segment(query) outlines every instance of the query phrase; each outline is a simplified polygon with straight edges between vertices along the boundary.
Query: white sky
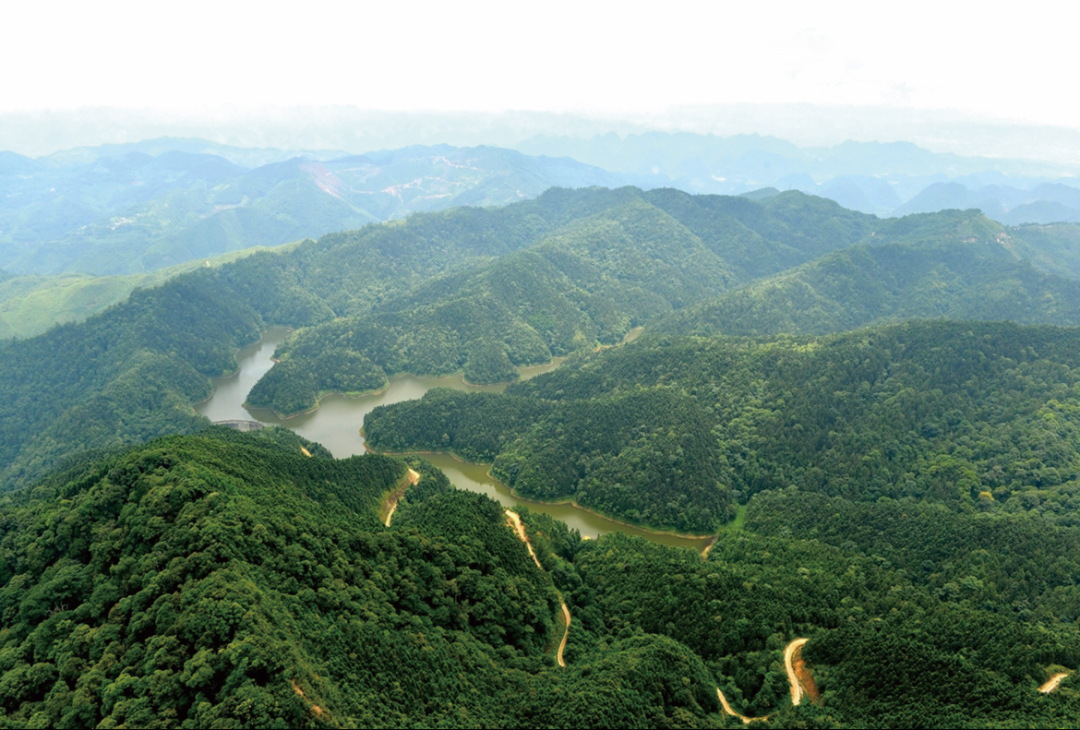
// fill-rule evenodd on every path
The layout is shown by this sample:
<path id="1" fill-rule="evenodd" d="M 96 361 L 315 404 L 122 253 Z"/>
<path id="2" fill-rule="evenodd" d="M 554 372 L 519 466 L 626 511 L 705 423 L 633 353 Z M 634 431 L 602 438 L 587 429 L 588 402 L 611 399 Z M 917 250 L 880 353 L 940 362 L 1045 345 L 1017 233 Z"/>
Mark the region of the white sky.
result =
<path id="1" fill-rule="evenodd" d="M 808 102 L 816 104 L 945 109 L 1024 122 L 1080 128 L 1074 72 L 1078 67 L 1075 22 L 1066 3 L 904 3 L 876 4 L 667 2 L 642 4 L 577 2 L 512 3 L 294 2 L 83 2 L 6 2 L 0 16 L 5 38 L 0 48 L 0 112 L 99 106 L 207 111 L 223 106 L 351 105 L 382 110 L 491 111 L 518 109 L 604 113 L 653 112 L 675 105 Z"/>

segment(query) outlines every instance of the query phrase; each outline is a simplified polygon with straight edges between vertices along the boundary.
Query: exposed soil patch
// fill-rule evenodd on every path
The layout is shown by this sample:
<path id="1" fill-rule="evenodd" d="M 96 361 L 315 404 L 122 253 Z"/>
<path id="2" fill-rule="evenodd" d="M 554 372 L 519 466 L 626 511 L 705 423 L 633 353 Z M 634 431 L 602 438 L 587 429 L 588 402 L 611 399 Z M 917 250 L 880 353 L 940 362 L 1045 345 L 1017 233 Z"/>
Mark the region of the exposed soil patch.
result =
<path id="1" fill-rule="evenodd" d="M 290 680 L 293 690 L 302 698 L 306 699 L 305 693 L 303 692 L 302 688 L 298 686 L 295 680 Z M 311 704 L 310 707 L 311 711 L 317 716 L 321 717 L 325 712 L 317 705 Z"/>
<path id="2" fill-rule="evenodd" d="M 1060 685 L 1064 678 L 1068 676 L 1067 672 L 1053 674 L 1049 680 L 1039 687 L 1038 692 L 1045 694 L 1053 693 Z"/>
<path id="3" fill-rule="evenodd" d="M 409 486 L 417 484 L 420 478 L 420 473 L 413 469 L 409 468 L 405 478 L 404 483 L 388 496 L 384 504 L 383 508 L 386 512 L 385 523 L 385 527 L 390 527 L 393 514 L 396 510 L 398 503 L 406 490 Z"/>
<path id="4" fill-rule="evenodd" d="M 784 653 L 784 665 L 789 680 L 792 704 L 796 706 L 800 704 L 804 693 L 810 694 L 805 685 L 801 680 L 800 673 L 796 668 L 796 662 L 800 663 L 802 673 L 809 678 L 809 673 L 801 657 L 801 647 L 807 643 L 808 639 L 804 638 L 797 638 L 788 644 Z M 811 694 L 812 701 L 816 698 Z M 814 686 L 814 693 L 818 692 Z M 812 676 L 810 680 L 812 685 Z"/>
<path id="5" fill-rule="evenodd" d="M 505 513 L 507 517 L 507 525 L 513 529 L 521 541 L 525 543 L 531 556 L 538 568 L 543 569 L 528 538 L 525 528 L 519 516 L 516 512 L 506 509 Z"/>

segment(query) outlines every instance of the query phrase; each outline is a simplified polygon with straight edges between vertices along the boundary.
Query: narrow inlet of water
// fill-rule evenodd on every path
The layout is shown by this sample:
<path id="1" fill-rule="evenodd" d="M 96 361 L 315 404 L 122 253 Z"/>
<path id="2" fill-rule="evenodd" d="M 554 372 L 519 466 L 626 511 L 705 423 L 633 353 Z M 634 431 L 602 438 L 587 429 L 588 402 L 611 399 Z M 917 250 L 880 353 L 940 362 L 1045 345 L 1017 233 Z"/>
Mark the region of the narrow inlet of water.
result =
<path id="1" fill-rule="evenodd" d="M 212 397 L 196 406 L 197 411 L 212 421 L 240 419 L 287 427 L 305 438 L 323 445 L 338 459 L 365 453 L 364 440 L 359 432 L 365 415 L 378 406 L 419 398 L 431 388 L 448 387 L 467 392 L 502 392 L 506 385 L 478 386 L 466 384 L 460 375 L 435 378 L 427 378 L 405 375 L 391 378 L 389 387 L 381 393 L 351 398 L 338 395 L 326 396 L 315 412 L 286 419 L 279 419 L 271 412 L 260 409 L 246 409 L 243 404 L 252 387 L 273 365 L 271 358 L 276 348 L 288 336 L 288 330 L 272 327 L 258 342 L 243 348 L 237 354 L 239 369 L 233 375 L 212 380 L 215 391 Z M 455 487 L 485 494 L 511 509 L 525 504 L 531 510 L 545 513 L 565 522 L 584 536 L 594 538 L 606 532 L 617 531 L 641 536 L 658 543 L 701 550 L 706 542 L 705 538 L 692 539 L 626 526 L 569 504 L 552 504 L 528 501 L 513 495 L 508 487 L 490 476 L 486 465 L 464 463 L 448 455 L 436 454 L 424 457 L 443 470 Z M 521 376 L 526 379 L 553 370 L 562 364 L 559 357 L 550 364 L 521 368 Z"/>

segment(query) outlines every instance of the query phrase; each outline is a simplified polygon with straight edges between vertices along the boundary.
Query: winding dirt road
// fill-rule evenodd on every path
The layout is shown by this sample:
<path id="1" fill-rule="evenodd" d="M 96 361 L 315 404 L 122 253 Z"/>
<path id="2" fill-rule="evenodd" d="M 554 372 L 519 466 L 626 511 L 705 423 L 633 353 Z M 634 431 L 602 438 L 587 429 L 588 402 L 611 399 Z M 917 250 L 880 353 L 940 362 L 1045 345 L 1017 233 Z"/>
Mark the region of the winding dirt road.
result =
<path id="1" fill-rule="evenodd" d="M 507 524 L 513 529 L 520 540 L 525 543 L 528 549 L 529 553 L 537 567 L 544 570 L 529 540 L 524 526 L 519 516 L 516 512 L 509 510 L 504 510 L 507 517 Z"/>
<path id="2" fill-rule="evenodd" d="M 808 642 L 808 638 L 797 638 L 789 643 L 785 648 L 784 657 L 784 663 L 790 686 L 790 691 L 793 705 L 799 705 L 804 693 L 810 697 L 812 701 L 817 701 L 817 692 L 813 679 L 801 658 L 800 649 Z M 757 717 L 748 717 L 734 710 L 720 689 L 716 688 L 718 698 L 725 713 L 738 718 L 745 724 L 760 720 L 767 720 L 769 716 Z"/>
<path id="3" fill-rule="evenodd" d="M 408 486 L 417 484 L 420 478 L 420 473 L 409 467 L 407 475 L 407 482 L 393 492 L 388 498 L 386 504 L 389 507 L 385 521 L 385 526 L 390 527 L 393 514 L 396 510 L 398 503 Z"/>
<path id="4" fill-rule="evenodd" d="M 568 640 L 568 634 L 571 621 L 571 617 L 566 603 L 562 600 L 561 606 L 565 622 L 564 634 L 561 641 L 558 649 L 556 658 L 559 666 L 565 668 L 566 664 L 563 657 L 565 648 Z"/>
<path id="5" fill-rule="evenodd" d="M 515 511 L 505 510 L 507 525 L 513 529 L 520 540 L 524 542 L 534 562 L 541 571 L 543 568 L 532 546 L 520 517 Z M 564 652 L 568 639 L 568 635 L 571 622 L 571 615 L 565 602 L 560 599 L 562 612 L 565 622 L 564 633 L 557 651 L 556 659 L 559 666 L 565 668 Z"/>
<path id="6" fill-rule="evenodd" d="M 805 681 L 809 674 L 805 667 L 799 654 L 801 649 L 807 642 L 808 638 L 797 638 L 788 644 L 784 653 L 784 663 L 790 686 L 792 704 L 797 707 L 800 703 L 804 693 L 808 694 L 814 699 L 812 692 L 806 692 L 811 688 L 803 686 L 808 683 Z"/>
<path id="7" fill-rule="evenodd" d="M 739 718 L 745 725 L 755 721 L 764 721 L 768 719 L 768 716 L 758 717 L 747 717 L 737 712 L 733 709 L 720 689 L 716 688 L 717 695 L 724 711 L 727 714 Z"/>

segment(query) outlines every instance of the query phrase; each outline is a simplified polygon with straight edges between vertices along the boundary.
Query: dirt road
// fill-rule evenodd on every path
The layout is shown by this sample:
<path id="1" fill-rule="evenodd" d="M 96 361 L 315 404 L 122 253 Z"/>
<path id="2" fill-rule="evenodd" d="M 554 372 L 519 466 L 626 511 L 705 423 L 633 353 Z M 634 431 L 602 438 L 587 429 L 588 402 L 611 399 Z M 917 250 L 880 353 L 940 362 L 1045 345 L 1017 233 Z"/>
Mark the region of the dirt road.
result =
<path id="1" fill-rule="evenodd" d="M 392 493 L 387 501 L 388 510 L 385 522 L 385 527 L 390 527 L 393 514 L 396 510 L 398 503 L 408 486 L 417 484 L 421 475 L 416 470 L 409 468 L 408 470 L 406 483 Z"/>
<path id="2" fill-rule="evenodd" d="M 768 716 L 760 717 L 747 717 L 737 712 L 733 709 L 720 689 L 717 687 L 716 691 L 720 702 L 725 713 L 732 716 L 739 718 L 745 725 L 755 721 L 764 721 L 768 719 Z"/>
<path id="3" fill-rule="evenodd" d="M 556 658 L 559 666 L 565 668 L 566 664 L 564 660 L 564 652 L 568 639 L 568 634 L 571 621 L 571 617 L 566 603 L 562 600 L 561 606 L 565 622 L 564 634 L 561 641 L 558 649 Z"/>
<path id="4" fill-rule="evenodd" d="M 1047 682 L 1040 686 L 1038 690 L 1040 693 L 1047 694 L 1054 692 L 1059 686 L 1064 678 L 1068 676 L 1067 672 L 1055 673 Z"/>
<path id="5" fill-rule="evenodd" d="M 797 638 L 788 644 L 784 653 L 784 663 L 789 682 L 792 701 L 793 705 L 798 706 L 802 699 L 804 692 L 804 684 L 800 679 L 799 674 L 806 672 L 805 667 L 802 663 L 801 657 L 796 656 L 809 639 L 805 638 Z"/>
<path id="6" fill-rule="evenodd" d="M 813 701 L 817 700 L 817 692 L 811 675 L 802 660 L 800 654 L 801 647 L 807 643 L 808 638 L 797 638 L 788 644 L 784 653 L 784 663 L 790 685 L 790 691 L 793 705 L 799 705 L 805 692 Z M 747 717 L 735 711 L 718 687 L 717 694 L 723 709 L 726 714 L 739 718 L 745 725 L 758 720 L 767 720 L 768 716 L 760 717 Z"/>
<path id="7" fill-rule="evenodd" d="M 544 570 L 532 546 L 520 517 L 516 512 L 509 510 L 504 510 L 507 517 L 507 525 L 513 529 L 520 540 L 525 543 L 531 557 L 539 569 Z M 571 616 L 565 601 L 561 601 L 561 607 L 565 623 L 564 633 L 557 651 L 556 661 L 560 667 L 567 667 L 564 658 L 564 652 L 568 639 L 568 635 L 571 622 Z"/>
<path id="8" fill-rule="evenodd" d="M 507 517 L 507 523 L 515 532 L 521 541 L 525 543 L 531 556 L 538 568 L 543 569 L 528 538 L 526 531 L 520 517 L 516 512 L 509 510 L 504 510 Z"/>

